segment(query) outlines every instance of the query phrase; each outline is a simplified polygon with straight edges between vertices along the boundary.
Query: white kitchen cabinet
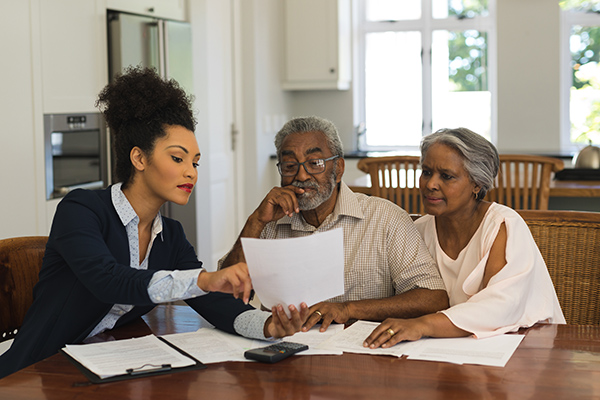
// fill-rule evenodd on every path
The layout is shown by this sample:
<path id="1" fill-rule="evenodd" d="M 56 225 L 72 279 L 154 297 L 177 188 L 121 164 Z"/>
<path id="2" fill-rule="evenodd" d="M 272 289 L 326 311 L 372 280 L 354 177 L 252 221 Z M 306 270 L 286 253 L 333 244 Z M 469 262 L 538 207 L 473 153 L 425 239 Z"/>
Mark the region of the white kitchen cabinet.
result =
<path id="1" fill-rule="evenodd" d="M 285 72 L 283 88 L 289 90 L 315 90 L 330 89 L 345 90 L 350 87 L 351 77 L 351 9 L 350 0 L 285 0 Z"/>
<path id="2" fill-rule="evenodd" d="M 158 18 L 162 18 L 183 21 L 187 20 L 185 0 L 107 0 L 107 9 L 126 12 L 148 16 L 154 16 Z"/>
<path id="3" fill-rule="evenodd" d="M 108 83 L 106 35 L 106 13 L 104 0 L 87 1 L 75 0 L 47 1 L 39 1 L 39 39 L 41 55 L 41 64 L 43 103 L 43 113 L 68 113 L 97 111 L 94 104 L 99 91 Z"/>

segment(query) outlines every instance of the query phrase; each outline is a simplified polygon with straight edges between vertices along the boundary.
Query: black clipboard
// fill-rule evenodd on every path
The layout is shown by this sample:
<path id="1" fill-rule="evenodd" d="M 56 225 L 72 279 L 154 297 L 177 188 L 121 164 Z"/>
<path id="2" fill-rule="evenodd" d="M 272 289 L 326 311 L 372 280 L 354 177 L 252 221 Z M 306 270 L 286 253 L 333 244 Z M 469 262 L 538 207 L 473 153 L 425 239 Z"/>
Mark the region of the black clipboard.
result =
<path id="1" fill-rule="evenodd" d="M 161 337 L 157 338 L 162 341 L 179 352 L 192 360 L 196 363 L 190 366 L 173 368 L 169 365 L 158 366 L 155 368 L 144 370 L 135 371 L 134 369 L 128 370 L 129 372 L 125 374 L 102 378 L 90 370 L 61 349 L 58 351 L 61 353 L 77 368 L 81 371 L 84 376 L 91 382 L 95 384 L 114 382 L 152 376 L 162 375 L 185 371 L 198 370 L 207 368 L 207 366 L 187 353 Z"/>

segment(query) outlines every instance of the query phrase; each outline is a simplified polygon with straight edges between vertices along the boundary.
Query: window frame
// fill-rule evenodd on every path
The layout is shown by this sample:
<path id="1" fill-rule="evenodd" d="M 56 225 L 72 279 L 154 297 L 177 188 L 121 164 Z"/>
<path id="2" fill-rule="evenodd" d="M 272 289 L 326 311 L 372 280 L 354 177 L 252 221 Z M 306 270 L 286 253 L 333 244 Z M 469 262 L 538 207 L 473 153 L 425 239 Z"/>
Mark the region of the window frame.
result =
<path id="1" fill-rule="evenodd" d="M 432 73 L 432 42 L 433 32 L 437 30 L 465 30 L 474 29 L 487 33 L 488 79 L 488 89 L 491 94 L 491 116 L 490 135 L 492 143 L 497 143 L 497 65 L 496 0 L 488 0 L 488 16 L 479 16 L 461 19 L 454 17 L 443 19 L 434 19 L 432 15 L 432 6 L 433 0 L 421 0 L 421 19 L 417 20 L 391 21 L 366 21 L 366 2 L 362 0 L 355 0 L 354 8 L 355 22 L 355 61 L 354 76 L 355 116 L 357 129 L 355 133 L 356 151 L 394 151 L 406 154 L 419 153 L 419 146 L 369 146 L 361 142 L 361 128 L 365 127 L 366 115 L 365 59 L 366 49 L 366 37 L 367 33 L 393 31 L 397 32 L 408 31 L 417 31 L 421 33 L 422 91 L 422 137 L 431 133 L 433 124 Z"/>

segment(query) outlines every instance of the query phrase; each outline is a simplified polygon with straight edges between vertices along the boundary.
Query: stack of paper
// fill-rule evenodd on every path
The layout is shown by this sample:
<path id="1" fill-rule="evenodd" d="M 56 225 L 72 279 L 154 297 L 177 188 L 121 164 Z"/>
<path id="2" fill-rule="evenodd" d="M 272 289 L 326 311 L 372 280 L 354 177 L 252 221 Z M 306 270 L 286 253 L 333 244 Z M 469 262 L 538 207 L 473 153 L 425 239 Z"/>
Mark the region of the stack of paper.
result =
<path id="1" fill-rule="evenodd" d="M 372 349 L 363 347 L 364 341 L 380 323 L 362 321 L 357 321 L 348 328 L 331 337 L 318 346 L 322 348 L 335 348 L 346 352 L 381 355 L 391 355 L 399 357 L 406 355 L 410 359 L 437 361 L 461 364 L 475 364 L 504 367 L 524 337 L 524 335 L 507 334 L 483 339 L 476 339 L 472 337 L 454 338 L 424 338 L 417 341 L 399 343 L 387 349 Z"/>
<path id="2" fill-rule="evenodd" d="M 68 345 L 62 349 L 65 353 L 95 375 L 100 380 L 120 376 L 139 376 L 145 373 L 159 370 L 172 371 L 176 369 L 190 366 L 201 367 L 196 361 L 206 364 L 229 361 L 255 362 L 244 358 L 244 352 L 249 349 L 266 346 L 273 343 L 273 341 L 254 340 L 227 333 L 213 328 L 202 328 L 195 332 L 167 335 L 160 338 L 151 335 L 139 338 L 79 345 Z M 297 333 L 285 340 L 306 344 L 310 346 L 308 350 L 295 355 L 342 355 L 342 350 L 317 348 L 322 342 L 343 330 L 343 325 L 333 325 L 324 333 L 319 332 L 319 325 L 309 331 Z M 188 357 L 178 350 L 182 351 L 193 358 Z"/>
<path id="3" fill-rule="evenodd" d="M 154 370 L 164 365 L 169 365 L 169 369 L 190 366 L 196 364 L 195 361 L 185 356 L 162 341 L 153 334 L 145 337 L 99 343 L 75 345 L 67 345 L 63 351 L 102 379 L 119 375 L 127 375 L 130 369 L 137 373 L 149 370 Z"/>
<path id="4" fill-rule="evenodd" d="M 254 340 L 227 333 L 211 328 L 202 328 L 196 332 L 168 335 L 161 337 L 205 364 L 229 361 L 242 361 L 251 362 L 244 357 L 244 352 L 249 349 L 266 346 L 274 342 Z M 319 332 L 319 325 L 307 332 L 299 332 L 292 336 L 284 338 L 284 340 L 308 345 L 309 349 L 295 355 L 342 355 L 342 350 L 317 347 L 324 341 L 343 330 L 343 325 L 333 325 L 324 333 Z"/>

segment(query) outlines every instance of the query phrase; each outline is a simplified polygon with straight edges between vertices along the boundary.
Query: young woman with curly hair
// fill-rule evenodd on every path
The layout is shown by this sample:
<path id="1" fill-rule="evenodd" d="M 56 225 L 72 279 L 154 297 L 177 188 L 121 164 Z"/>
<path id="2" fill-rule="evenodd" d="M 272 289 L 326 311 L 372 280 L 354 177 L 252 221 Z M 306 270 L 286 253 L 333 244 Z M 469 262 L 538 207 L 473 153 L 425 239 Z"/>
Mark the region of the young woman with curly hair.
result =
<path id="1" fill-rule="evenodd" d="M 161 216 L 159 209 L 167 200 L 183 206 L 187 203 L 197 180 L 197 170 L 200 153 L 194 133 L 196 123 L 192 110 L 192 100 L 174 80 L 163 80 L 153 70 L 136 67 L 129 69 L 102 90 L 96 104 L 103 113 L 112 134 L 116 158 L 116 173 L 119 183 L 102 190 L 73 190 L 57 206 L 37 286 L 34 290 L 34 301 L 11 348 L 0 357 L 0 378 L 54 354 L 66 344 L 79 343 L 104 331 L 131 321 L 150 311 L 157 303 L 184 300 L 212 324 L 226 331 L 256 338 L 279 337 L 292 334 L 300 329 L 308 311 L 306 305 L 300 310 L 291 307 L 292 318 L 288 320 L 281 305 L 268 313 L 247 306 L 251 285 L 246 264 L 241 263 L 216 272 L 208 272 L 203 269 L 179 222 Z"/>

